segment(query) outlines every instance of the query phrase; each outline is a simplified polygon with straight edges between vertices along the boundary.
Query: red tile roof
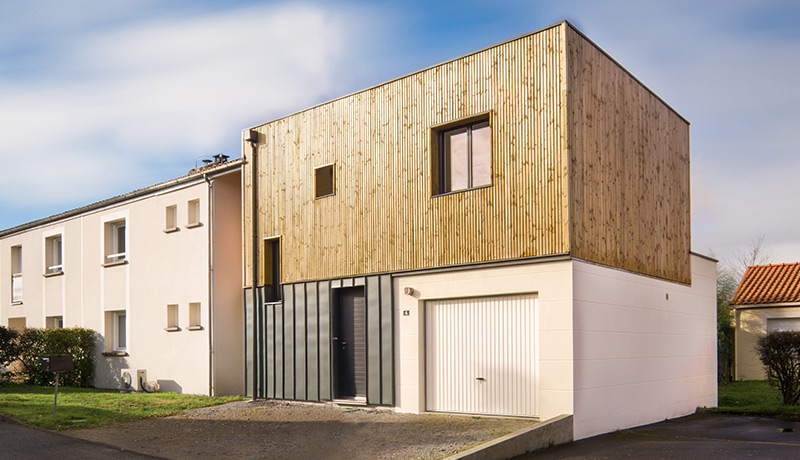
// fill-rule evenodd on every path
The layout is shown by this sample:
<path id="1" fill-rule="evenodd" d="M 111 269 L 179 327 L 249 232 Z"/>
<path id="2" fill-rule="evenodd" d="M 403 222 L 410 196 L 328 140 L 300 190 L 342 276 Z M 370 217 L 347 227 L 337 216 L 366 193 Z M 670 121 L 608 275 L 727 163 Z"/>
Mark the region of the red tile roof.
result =
<path id="1" fill-rule="evenodd" d="M 744 305 L 778 303 L 800 302 L 800 263 L 787 264 L 757 265 L 748 267 L 741 280 L 731 301 L 731 305 Z"/>

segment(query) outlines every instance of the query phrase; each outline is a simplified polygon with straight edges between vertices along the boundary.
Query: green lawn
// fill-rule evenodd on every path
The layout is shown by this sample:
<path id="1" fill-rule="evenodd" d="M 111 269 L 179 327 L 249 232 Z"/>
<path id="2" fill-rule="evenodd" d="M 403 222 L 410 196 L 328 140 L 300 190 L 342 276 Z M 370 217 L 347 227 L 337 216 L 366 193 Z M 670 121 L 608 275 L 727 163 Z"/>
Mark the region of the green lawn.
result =
<path id="1" fill-rule="evenodd" d="M 787 417 L 800 417 L 800 406 L 783 406 L 781 395 L 778 389 L 769 385 L 766 381 L 740 381 L 721 386 L 718 391 L 718 407 L 705 410 L 712 412 L 729 412 L 758 415 L 767 415 Z"/>
<path id="2" fill-rule="evenodd" d="M 41 387 L 10 383 L 0 384 L 0 413 L 6 414 L 29 424 L 51 429 L 64 429 L 93 426 L 144 418 L 171 415 L 186 409 L 215 405 L 241 399 L 237 396 L 221 397 L 213 397 L 171 393 L 121 393 L 117 390 L 105 390 L 89 388 L 59 387 L 57 412 L 54 418 L 52 413 L 54 391 L 53 387 Z"/>

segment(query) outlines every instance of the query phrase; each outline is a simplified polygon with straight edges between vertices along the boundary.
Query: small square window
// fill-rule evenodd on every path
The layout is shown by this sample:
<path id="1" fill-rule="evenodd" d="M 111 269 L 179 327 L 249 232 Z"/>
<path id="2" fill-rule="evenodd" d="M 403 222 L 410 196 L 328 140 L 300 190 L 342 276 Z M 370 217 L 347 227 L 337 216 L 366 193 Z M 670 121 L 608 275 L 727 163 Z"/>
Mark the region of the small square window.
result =
<path id="1" fill-rule="evenodd" d="M 127 257 L 126 246 L 126 221 L 122 220 L 105 223 L 105 239 L 104 243 L 105 249 L 105 263 L 112 263 L 124 261 Z"/>
<path id="2" fill-rule="evenodd" d="M 165 227 L 164 232 L 172 232 L 177 230 L 177 205 L 171 205 L 166 207 L 165 212 Z"/>
<path id="3" fill-rule="evenodd" d="M 202 311 L 201 310 L 201 303 L 197 302 L 193 302 L 189 304 L 189 330 L 198 330 L 202 329 L 201 318 Z"/>
<path id="4" fill-rule="evenodd" d="M 188 213 L 187 228 L 195 227 L 200 225 L 200 199 L 195 199 L 188 202 Z"/>
<path id="5" fill-rule="evenodd" d="M 45 239 L 45 274 L 51 275 L 54 274 L 59 274 L 63 272 L 62 257 L 62 239 L 61 235 L 55 235 Z"/>
<path id="6" fill-rule="evenodd" d="M 167 324 L 166 331 L 179 331 L 179 308 L 178 304 L 167 304 Z"/>
<path id="7" fill-rule="evenodd" d="M 445 126 L 434 130 L 434 141 L 436 145 L 434 162 L 436 175 L 434 179 L 434 195 L 465 190 L 490 185 L 492 177 L 491 144 L 491 129 L 488 117 L 484 116 L 459 124 Z"/>
<path id="8" fill-rule="evenodd" d="M 314 182 L 315 198 L 320 198 L 333 195 L 335 194 L 335 171 L 334 164 L 322 166 L 314 169 Z"/>
<path id="9" fill-rule="evenodd" d="M 8 318 L 8 328 L 13 330 L 17 332 L 22 332 L 26 327 L 26 317 L 20 317 L 16 318 Z"/>
<path id="10" fill-rule="evenodd" d="M 61 316 L 49 316 L 47 317 L 46 318 L 46 329 L 56 329 L 63 328 L 63 317 Z"/>

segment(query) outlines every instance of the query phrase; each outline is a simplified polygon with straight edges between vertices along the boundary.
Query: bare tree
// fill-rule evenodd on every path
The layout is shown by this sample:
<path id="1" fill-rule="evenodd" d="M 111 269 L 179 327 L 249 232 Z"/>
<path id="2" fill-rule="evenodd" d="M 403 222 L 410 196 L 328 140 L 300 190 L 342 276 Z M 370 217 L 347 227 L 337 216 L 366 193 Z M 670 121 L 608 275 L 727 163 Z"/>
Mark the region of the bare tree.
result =
<path id="1" fill-rule="evenodd" d="M 760 236 L 752 240 L 750 244 L 745 248 L 740 249 L 736 251 L 733 262 L 727 261 L 725 263 L 737 280 L 741 279 L 747 267 L 753 265 L 761 265 L 771 263 L 773 256 L 771 249 L 764 246 L 765 235 L 761 234 Z"/>

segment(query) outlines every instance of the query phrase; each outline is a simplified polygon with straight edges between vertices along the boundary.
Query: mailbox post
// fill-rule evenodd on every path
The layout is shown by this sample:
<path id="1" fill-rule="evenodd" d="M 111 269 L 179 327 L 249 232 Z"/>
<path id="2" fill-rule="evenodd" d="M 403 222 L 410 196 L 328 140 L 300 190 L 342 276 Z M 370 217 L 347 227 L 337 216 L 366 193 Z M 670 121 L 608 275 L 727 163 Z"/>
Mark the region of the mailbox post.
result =
<path id="1" fill-rule="evenodd" d="M 43 370 L 53 372 L 55 373 L 55 384 L 54 397 L 53 416 L 56 416 L 57 397 L 58 393 L 59 377 L 61 372 L 69 372 L 73 370 L 73 357 L 70 355 L 46 355 L 42 358 L 43 364 Z"/>

